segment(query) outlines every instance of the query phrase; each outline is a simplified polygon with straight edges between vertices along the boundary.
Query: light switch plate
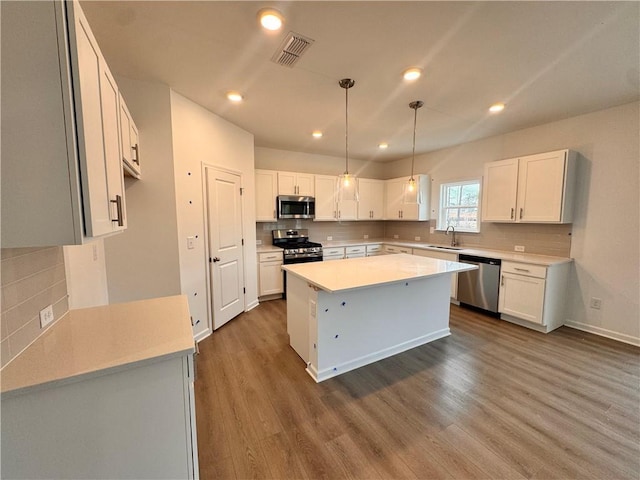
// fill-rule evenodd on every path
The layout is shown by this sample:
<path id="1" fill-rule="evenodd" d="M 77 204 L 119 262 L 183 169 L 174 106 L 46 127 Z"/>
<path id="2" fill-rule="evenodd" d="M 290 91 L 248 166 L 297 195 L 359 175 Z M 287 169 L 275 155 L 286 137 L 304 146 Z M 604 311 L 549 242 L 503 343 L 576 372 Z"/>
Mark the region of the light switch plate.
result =
<path id="1" fill-rule="evenodd" d="M 193 236 L 189 236 L 191 237 L 187 237 L 187 248 L 190 249 L 194 249 L 195 247 L 195 237 Z"/>
<path id="2" fill-rule="evenodd" d="M 395 234 L 393 236 L 394 239 L 398 239 L 399 237 L 399 235 Z"/>
<path id="3" fill-rule="evenodd" d="M 421 237 L 419 236 L 415 236 L 414 239 L 416 241 L 421 241 Z"/>
<path id="4" fill-rule="evenodd" d="M 525 246 L 517 245 L 514 248 L 515 251 L 518 252 L 525 252 Z"/>
<path id="5" fill-rule="evenodd" d="M 331 236 L 327 236 L 327 241 L 332 241 L 333 239 L 333 237 Z"/>
<path id="6" fill-rule="evenodd" d="M 52 305 L 48 305 L 47 307 L 43 309 L 39 312 L 41 329 L 42 328 L 44 328 L 54 320 L 54 315 Z"/>
<path id="7" fill-rule="evenodd" d="M 594 297 L 591 297 L 590 302 L 590 308 L 600 310 L 602 306 L 602 299 Z"/>
<path id="8" fill-rule="evenodd" d="M 368 239 L 369 237 L 369 235 L 368 234 L 364 234 L 364 239 Z"/>

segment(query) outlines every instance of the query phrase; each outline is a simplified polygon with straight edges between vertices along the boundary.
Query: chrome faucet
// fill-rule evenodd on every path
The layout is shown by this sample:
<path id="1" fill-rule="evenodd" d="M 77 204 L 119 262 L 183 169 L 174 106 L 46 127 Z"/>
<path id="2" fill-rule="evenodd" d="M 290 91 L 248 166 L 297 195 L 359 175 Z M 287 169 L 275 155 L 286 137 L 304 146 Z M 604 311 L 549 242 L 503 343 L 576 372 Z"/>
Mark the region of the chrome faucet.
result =
<path id="1" fill-rule="evenodd" d="M 458 242 L 456 241 L 455 230 L 454 226 L 450 225 L 446 227 L 445 234 L 445 235 L 449 235 L 449 229 L 451 229 L 452 235 L 451 246 L 454 247 L 458 245 Z"/>

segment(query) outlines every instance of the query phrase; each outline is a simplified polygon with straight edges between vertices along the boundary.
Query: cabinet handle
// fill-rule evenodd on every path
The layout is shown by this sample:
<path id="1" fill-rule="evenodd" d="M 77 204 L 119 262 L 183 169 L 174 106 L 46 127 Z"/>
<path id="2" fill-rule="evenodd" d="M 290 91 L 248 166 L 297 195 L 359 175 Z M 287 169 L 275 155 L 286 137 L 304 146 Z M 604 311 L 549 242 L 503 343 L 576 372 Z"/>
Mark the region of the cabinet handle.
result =
<path id="1" fill-rule="evenodd" d="M 276 216 L 276 211 L 274 208 L 273 213 L 273 217 L 275 220 Z"/>
<path id="2" fill-rule="evenodd" d="M 338 218 L 341 218 L 341 211 L 338 210 Z"/>
<path id="3" fill-rule="evenodd" d="M 132 160 L 139 166 L 138 149 L 138 144 L 135 144 L 135 145 L 131 147 L 135 155 L 134 155 Z"/>
<path id="4" fill-rule="evenodd" d="M 334 211 L 333 215 L 335 219 L 336 217 L 337 219 L 337 211 Z"/>
<path id="5" fill-rule="evenodd" d="M 528 269 L 514 267 L 514 270 L 522 272 L 526 272 L 528 273 L 531 271 Z"/>
<path id="6" fill-rule="evenodd" d="M 504 286 L 504 275 L 501 275 L 501 286 Z"/>
<path id="7" fill-rule="evenodd" d="M 116 203 L 117 217 L 116 219 L 112 219 L 112 222 L 117 222 L 118 227 L 119 226 L 124 226 L 123 219 L 123 211 L 122 198 L 120 195 L 116 195 L 116 200 L 110 200 L 111 203 Z"/>
<path id="8" fill-rule="evenodd" d="M 521 220 L 523 217 L 523 208 L 520 208 L 520 212 L 519 217 Z"/>
<path id="9" fill-rule="evenodd" d="M 513 208 L 511 208 L 510 220 L 511 218 L 513 221 L 514 217 L 515 209 Z"/>

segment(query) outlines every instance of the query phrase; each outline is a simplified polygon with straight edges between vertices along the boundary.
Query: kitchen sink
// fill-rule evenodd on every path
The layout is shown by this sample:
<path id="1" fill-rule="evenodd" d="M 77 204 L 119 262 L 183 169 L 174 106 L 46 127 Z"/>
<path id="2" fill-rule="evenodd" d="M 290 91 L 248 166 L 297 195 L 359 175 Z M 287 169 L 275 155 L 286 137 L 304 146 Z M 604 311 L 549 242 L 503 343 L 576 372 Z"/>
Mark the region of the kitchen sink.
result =
<path id="1" fill-rule="evenodd" d="M 434 248 L 448 250 L 463 250 L 461 249 L 463 248 L 459 247 L 446 246 L 432 245 L 427 246 L 430 248 Z"/>

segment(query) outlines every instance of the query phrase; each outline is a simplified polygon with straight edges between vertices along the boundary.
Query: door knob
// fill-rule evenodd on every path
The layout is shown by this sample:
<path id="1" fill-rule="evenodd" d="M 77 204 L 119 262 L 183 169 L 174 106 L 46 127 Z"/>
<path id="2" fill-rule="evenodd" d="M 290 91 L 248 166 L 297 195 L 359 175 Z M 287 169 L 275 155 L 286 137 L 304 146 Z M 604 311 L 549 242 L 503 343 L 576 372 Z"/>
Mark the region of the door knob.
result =
<path id="1" fill-rule="evenodd" d="M 212 262 L 219 262 L 220 260 L 220 258 L 218 257 L 213 257 Z"/>

